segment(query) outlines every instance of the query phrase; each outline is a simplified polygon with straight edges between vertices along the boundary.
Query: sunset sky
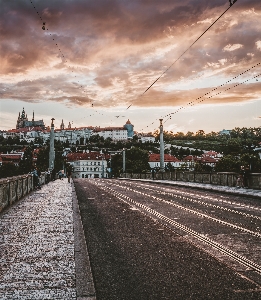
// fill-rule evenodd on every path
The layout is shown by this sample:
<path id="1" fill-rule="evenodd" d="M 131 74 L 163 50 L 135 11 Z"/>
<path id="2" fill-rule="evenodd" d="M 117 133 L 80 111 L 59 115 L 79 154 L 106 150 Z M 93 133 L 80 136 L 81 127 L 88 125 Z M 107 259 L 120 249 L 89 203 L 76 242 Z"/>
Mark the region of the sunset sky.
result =
<path id="1" fill-rule="evenodd" d="M 30 121 L 34 110 L 35 120 L 43 119 L 46 125 L 50 125 L 51 118 L 55 118 L 55 126 L 59 128 L 62 118 L 66 126 L 70 121 L 74 127 L 89 126 L 123 126 L 129 118 L 136 131 L 153 132 L 159 125 L 159 119 L 163 118 L 165 131 L 182 132 L 203 130 L 207 133 L 213 131 L 238 127 L 261 127 L 261 0 L 238 0 L 230 9 L 228 0 L 51 0 L 0 0 L 0 131 L 15 128 L 18 113 L 24 108 Z M 191 45 L 227 8 L 228 10 L 191 48 Z M 145 90 L 161 75 L 163 76 L 147 91 Z M 45 30 L 41 29 L 45 21 Z"/>

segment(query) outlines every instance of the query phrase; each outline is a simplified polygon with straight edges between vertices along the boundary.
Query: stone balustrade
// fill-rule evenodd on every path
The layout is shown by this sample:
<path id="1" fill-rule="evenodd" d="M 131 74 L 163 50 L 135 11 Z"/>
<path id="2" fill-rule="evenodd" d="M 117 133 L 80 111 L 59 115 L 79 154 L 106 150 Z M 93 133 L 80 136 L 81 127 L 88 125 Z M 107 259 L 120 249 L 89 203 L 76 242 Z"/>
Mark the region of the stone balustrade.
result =
<path id="1" fill-rule="evenodd" d="M 178 181 L 199 183 L 226 186 L 232 187 L 236 185 L 238 174 L 233 172 L 224 172 L 212 173 L 204 172 L 200 173 L 185 171 L 177 170 L 173 172 L 169 172 L 145 173 L 124 173 L 119 177 L 138 179 L 146 179 L 165 180 L 169 180 Z M 250 173 L 248 180 L 248 187 L 252 189 L 261 189 L 261 173 Z"/>
<path id="2" fill-rule="evenodd" d="M 11 205 L 29 193 L 34 190 L 33 181 L 33 176 L 30 174 L 26 174 L 28 175 L 24 175 L 13 177 L 0 179 L 0 212 L 5 208 Z M 39 182 L 41 185 L 46 183 L 46 177 L 45 173 L 42 173 L 41 177 L 39 177 Z"/>

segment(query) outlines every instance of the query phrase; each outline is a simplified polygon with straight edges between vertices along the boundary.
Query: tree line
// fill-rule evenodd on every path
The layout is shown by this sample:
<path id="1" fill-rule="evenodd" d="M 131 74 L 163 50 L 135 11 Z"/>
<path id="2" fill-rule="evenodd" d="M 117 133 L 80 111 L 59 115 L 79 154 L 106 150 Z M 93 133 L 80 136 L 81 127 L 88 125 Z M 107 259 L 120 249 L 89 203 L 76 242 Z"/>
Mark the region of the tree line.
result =
<path id="1" fill-rule="evenodd" d="M 185 134 L 181 132 L 164 131 L 163 135 L 165 144 L 170 144 L 171 146 L 165 149 L 165 153 L 171 154 L 182 161 L 186 155 L 201 156 L 204 150 L 220 152 L 223 156 L 216 165 L 215 169 L 200 163 L 195 163 L 195 171 L 239 172 L 241 165 L 249 165 L 252 172 L 261 172 L 261 163 L 259 155 L 256 149 L 260 147 L 261 137 L 261 127 L 255 128 L 243 128 L 232 129 L 229 134 L 224 134 L 213 132 L 206 134 L 202 129 L 194 133 L 189 131 Z M 151 170 L 148 163 L 149 153 L 159 153 L 159 130 L 153 133 L 149 133 L 155 137 L 155 142 L 150 142 L 142 143 L 136 134 L 132 140 L 116 142 L 109 138 L 105 139 L 98 135 L 92 135 L 83 146 L 84 139 L 82 138 L 74 144 L 70 144 L 69 141 L 63 142 L 55 141 L 55 167 L 58 171 L 65 166 L 64 148 L 68 148 L 73 152 L 92 151 L 102 151 L 108 154 L 114 151 L 119 153 L 124 147 L 126 150 L 126 171 L 131 172 L 146 172 Z M 18 166 L 7 163 L 2 164 L 0 168 L 0 178 L 15 176 L 29 173 L 35 165 L 41 171 L 48 170 L 49 158 L 49 139 L 45 144 L 41 138 L 37 138 L 33 142 L 19 141 L 19 138 L 6 138 L 0 137 L 0 153 L 6 153 L 14 150 L 25 149 L 23 158 Z M 108 162 L 108 166 L 111 167 L 113 176 L 118 176 L 122 169 L 122 153 L 112 155 Z M 173 167 L 169 164 L 166 168 L 166 171 L 173 171 Z M 32 157 L 34 152 L 37 157 Z"/>

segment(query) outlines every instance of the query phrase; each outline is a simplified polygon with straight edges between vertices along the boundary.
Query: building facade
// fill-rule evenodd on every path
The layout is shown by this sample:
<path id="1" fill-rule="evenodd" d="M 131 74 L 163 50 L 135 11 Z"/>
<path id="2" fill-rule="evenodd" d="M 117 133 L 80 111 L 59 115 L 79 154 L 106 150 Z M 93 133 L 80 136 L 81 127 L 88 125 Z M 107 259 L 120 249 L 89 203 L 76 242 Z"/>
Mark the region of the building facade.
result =
<path id="1" fill-rule="evenodd" d="M 67 156 L 67 162 L 71 164 L 73 168 L 72 178 L 108 178 L 107 165 L 105 154 L 104 154 L 100 152 L 87 152 L 83 153 L 69 153 Z"/>
<path id="2" fill-rule="evenodd" d="M 167 168 L 168 168 L 169 163 L 173 168 L 180 168 L 183 162 L 177 159 L 176 157 L 169 154 L 164 154 L 164 167 Z M 157 154 L 153 153 L 149 155 L 149 164 L 152 170 L 153 169 L 159 169 L 160 167 L 160 154 Z"/>

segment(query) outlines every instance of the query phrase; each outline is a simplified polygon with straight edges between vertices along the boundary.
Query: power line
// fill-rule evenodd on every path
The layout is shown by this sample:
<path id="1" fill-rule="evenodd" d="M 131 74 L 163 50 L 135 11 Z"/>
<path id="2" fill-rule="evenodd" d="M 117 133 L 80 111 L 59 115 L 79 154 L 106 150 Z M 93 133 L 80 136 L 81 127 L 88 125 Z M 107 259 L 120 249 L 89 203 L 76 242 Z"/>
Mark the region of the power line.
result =
<path id="1" fill-rule="evenodd" d="M 225 92 L 232 89 L 233 88 L 235 88 L 253 79 L 259 80 L 257 78 L 261 76 L 261 74 L 259 74 L 253 77 L 235 85 L 226 89 L 215 94 L 210 96 L 211 93 L 214 92 L 220 88 L 224 87 L 225 85 L 229 83 L 233 80 L 243 75 L 247 72 L 261 65 L 261 63 L 257 63 L 257 64 L 248 69 L 229 80 L 224 83 L 201 96 L 190 102 L 185 105 L 189 106 L 193 106 L 197 103 L 200 103 L 204 101 L 212 98 L 219 95 L 223 92 Z M 170 118 L 171 120 L 171 116 L 177 113 L 181 110 L 187 108 L 184 106 L 180 106 L 176 111 L 160 117 L 164 119 L 166 118 L 168 119 L 164 121 L 164 125 Z M 156 122 L 152 122 L 150 125 L 146 126 L 148 128 L 149 126 L 154 124 Z M 207 96 L 207 98 L 203 98 Z"/>
<path id="2" fill-rule="evenodd" d="M 152 84 L 138 97 L 141 97 L 157 82 L 172 66 L 188 51 L 203 35 L 219 20 L 232 6 L 237 0 L 234 0 L 233 4 L 230 0 L 230 5 L 214 22 L 198 37 L 183 53 L 167 68 Z M 128 109 L 133 105 L 131 104 L 126 108 Z"/>
<path id="3" fill-rule="evenodd" d="M 236 88 L 236 87 L 241 85 L 253 79 L 256 79 L 258 82 L 258 79 L 257 78 L 261 76 L 261 74 L 259 74 L 255 76 L 250 79 L 248 79 L 231 87 L 224 90 L 224 92 L 225 92 L 232 89 L 232 88 Z M 219 92 L 214 95 L 210 96 L 209 97 L 205 99 L 201 99 L 200 101 L 197 101 L 197 103 L 200 103 L 204 101 L 212 98 L 216 96 L 217 96 L 223 92 Z M 170 118 L 171 120 L 171 115 L 172 115 L 176 113 L 181 109 L 185 107 L 182 107 L 175 112 L 171 113 L 167 115 L 164 116 L 169 118 L 163 122 L 166 123 Z M 192 106 L 196 105 L 194 104 L 190 105 Z M 202 96 L 201 98 L 203 98 Z"/>

